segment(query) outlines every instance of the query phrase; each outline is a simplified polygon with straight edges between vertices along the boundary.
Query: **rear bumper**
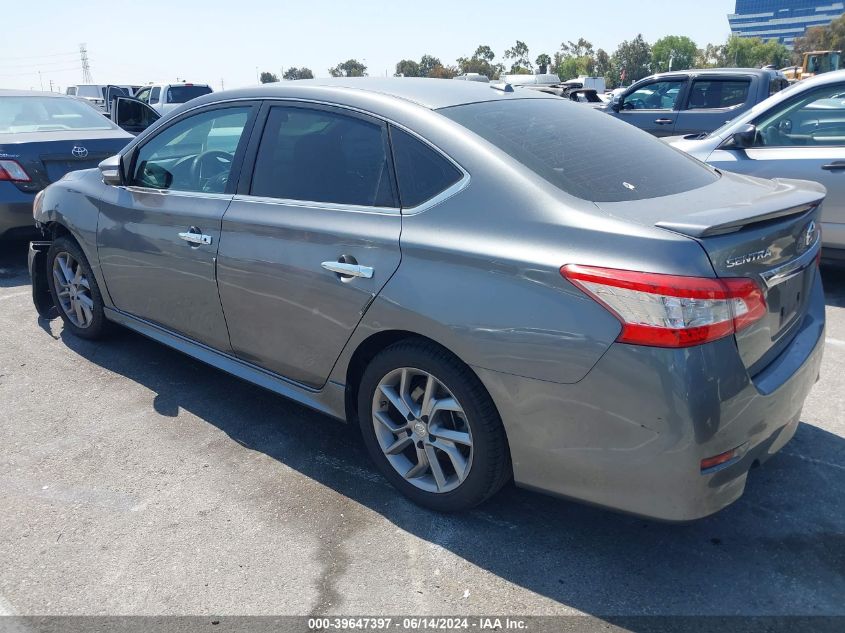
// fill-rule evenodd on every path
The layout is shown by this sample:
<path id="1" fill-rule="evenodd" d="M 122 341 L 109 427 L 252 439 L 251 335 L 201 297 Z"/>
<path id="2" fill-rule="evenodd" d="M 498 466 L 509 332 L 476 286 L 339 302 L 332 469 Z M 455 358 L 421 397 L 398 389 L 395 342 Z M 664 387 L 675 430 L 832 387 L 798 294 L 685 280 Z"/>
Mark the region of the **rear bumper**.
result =
<path id="1" fill-rule="evenodd" d="M 764 462 L 794 435 L 805 398 L 818 377 L 824 344 L 824 295 L 817 274 L 809 309 L 793 342 L 765 370 L 751 379 L 742 364 L 733 337 L 683 351 L 614 344 L 583 380 L 567 385 L 540 381 L 475 368 L 499 408 L 508 435 L 517 485 L 644 516 L 669 521 L 688 521 L 712 514 L 739 498 L 744 489 L 748 471 L 755 461 Z M 701 473 L 701 460 L 739 447 L 741 456 L 724 467 Z"/>
<path id="2" fill-rule="evenodd" d="M 20 191 L 12 182 L 0 182 L 0 237 L 14 229 L 32 229 L 32 234 L 36 233 L 35 223 L 33 217 L 33 202 L 36 194 Z"/>

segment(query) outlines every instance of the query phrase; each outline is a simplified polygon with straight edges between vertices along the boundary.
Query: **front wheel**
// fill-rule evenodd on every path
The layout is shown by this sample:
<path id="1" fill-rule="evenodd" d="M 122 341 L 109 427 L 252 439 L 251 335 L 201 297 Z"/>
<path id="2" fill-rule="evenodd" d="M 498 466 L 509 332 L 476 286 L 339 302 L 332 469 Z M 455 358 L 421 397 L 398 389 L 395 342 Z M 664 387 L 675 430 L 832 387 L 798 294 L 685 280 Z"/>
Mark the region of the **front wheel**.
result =
<path id="1" fill-rule="evenodd" d="M 489 394 L 471 370 L 444 349 L 426 342 L 406 341 L 390 346 L 375 357 L 363 374 L 358 395 L 360 424 L 367 450 L 381 471 L 395 487 L 418 504 L 439 511 L 464 510 L 479 504 L 497 492 L 510 476 L 509 453 L 503 427 Z"/>
<path id="2" fill-rule="evenodd" d="M 47 263 L 48 282 L 53 299 L 66 328 L 79 338 L 96 339 L 102 336 L 106 325 L 101 294 L 88 261 L 78 244 L 68 237 L 58 237 L 48 250 Z"/>

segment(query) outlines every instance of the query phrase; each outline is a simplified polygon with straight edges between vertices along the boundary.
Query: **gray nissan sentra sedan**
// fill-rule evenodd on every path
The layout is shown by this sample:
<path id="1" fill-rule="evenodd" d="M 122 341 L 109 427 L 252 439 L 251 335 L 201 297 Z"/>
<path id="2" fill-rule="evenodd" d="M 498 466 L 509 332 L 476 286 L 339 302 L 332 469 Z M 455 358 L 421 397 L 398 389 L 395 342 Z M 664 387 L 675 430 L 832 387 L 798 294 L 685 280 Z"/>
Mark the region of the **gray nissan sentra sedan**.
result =
<path id="1" fill-rule="evenodd" d="M 685 521 L 713 513 L 741 496 L 749 468 L 779 450 L 794 434 L 804 400 L 819 374 L 824 334 L 824 299 L 817 267 L 822 186 L 795 180 L 764 180 L 716 171 L 625 123 L 549 94 L 508 91 L 508 86 L 423 79 L 350 79 L 289 82 L 199 97 L 157 122 L 97 170 L 73 172 L 38 196 L 33 213 L 46 238 L 29 249 L 34 299 L 40 315 L 60 317 L 71 334 L 94 340 L 114 322 L 303 404 L 360 425 L 366 447 L 383 475 L 416 503 L 442 511 L 465 509 L 488 498 L 512 477 L 522 486 L 654 518 Z"/>

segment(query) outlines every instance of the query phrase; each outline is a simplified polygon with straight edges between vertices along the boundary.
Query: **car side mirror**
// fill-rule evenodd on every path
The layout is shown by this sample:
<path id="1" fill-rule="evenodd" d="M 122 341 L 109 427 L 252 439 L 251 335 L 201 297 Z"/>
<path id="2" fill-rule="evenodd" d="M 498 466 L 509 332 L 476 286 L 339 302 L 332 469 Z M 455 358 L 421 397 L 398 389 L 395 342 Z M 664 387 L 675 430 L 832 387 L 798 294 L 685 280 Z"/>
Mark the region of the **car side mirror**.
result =
<path id="1" fill-rule="evenodd" d="M 121 159 L 120 155 L 114 155 L 103 160 L 98 166 L 101 172 L 103 181 L 106 185 L 117 186 L 122 185 L 123 183 L 121 164 Z"/>
<path id="2" fill-rule="evenodd" d="M 730 137 L 726 141 L 722 146 L 726 149 L 743 149 L 753 147 L 755 143 L 757 135 L 757 129 L 755 125 L 749 123 L 744 125 Z"/>
<path id="3" fill-rule="evenodd" d="M 619 112 L 622 108 L 622 100 L 617 98 L 612 101 L 611 105 L 611 109 L 616 112 Z"/>

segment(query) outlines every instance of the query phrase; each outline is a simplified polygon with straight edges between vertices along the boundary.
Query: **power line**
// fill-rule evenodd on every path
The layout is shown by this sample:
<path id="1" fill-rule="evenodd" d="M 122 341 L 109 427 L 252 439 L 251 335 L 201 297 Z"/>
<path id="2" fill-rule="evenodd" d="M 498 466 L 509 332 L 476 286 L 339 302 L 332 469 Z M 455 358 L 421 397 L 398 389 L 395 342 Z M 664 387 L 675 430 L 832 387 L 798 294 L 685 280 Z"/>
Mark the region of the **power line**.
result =
<path id="1" fill-rule="evenodd" d="M 79 52 L 75 51 L 73 52 L 61 53 L 47 54 L 43 55 L 23 56 L 5 56 L 4 54 L 4 59 L 13 60 L 20 60 L 41 58 L 50 57 L 58 57 L 62 56 L 66 57 L 71 56 L 77 56 Z"/>
<path id="2" fill-rule="evenodd" d="M 68 59 L 49 62 L 28 63 L 20 64 L 2 64 L 0 61 L 0 69 L 4 70 L 18 68 L 32 68 L 36 69 L 46 67 L 60 65 L 66 65 L 74 60 Z"/>
<path id="3" fill-rule="evenodd" d="M 0 73 L 0 77 L 6 77 L 29 76 L 38 74 L 40 71 L 37 69 L 25 72 L 5 73 Z M 72 71 L 77 72 L 80 70 L 80 66 L 72 66 L 74 67 L 55 69 L 50 69 L 46 71 L 42 71 L 46 74 L 55 74 L 64 72 L 68 72 Z"/>

